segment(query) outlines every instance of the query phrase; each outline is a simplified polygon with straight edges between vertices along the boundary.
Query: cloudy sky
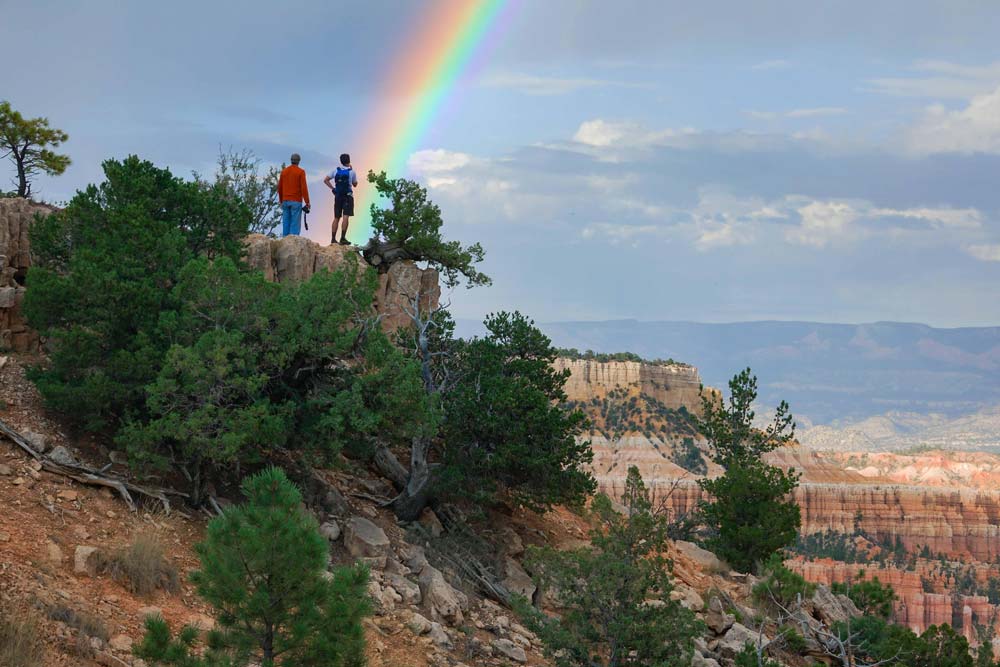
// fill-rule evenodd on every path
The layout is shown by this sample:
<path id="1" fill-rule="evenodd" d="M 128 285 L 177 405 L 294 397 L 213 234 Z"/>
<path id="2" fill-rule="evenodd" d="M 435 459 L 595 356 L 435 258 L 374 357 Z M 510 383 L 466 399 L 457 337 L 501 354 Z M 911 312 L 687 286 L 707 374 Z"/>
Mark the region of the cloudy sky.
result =
<path id="1" fill-rule="evenodd" d="M 992 0 L 817 2 L 523 0 L 506 33 L 454 93 L 410 162 L 411 174 L 425 182 L 444 211 L 447 236 L 483 242 L 494 287 L 451 294 L 453 309 L 459 317 L 477 317 L 496 308 L 518 308 L 541 320 L 614 319 L 726 321 L 792 319 L 844 322 L 903 320 L 947 326 L 1000 325 L 1000 5 Z M 404 41 L 428 14 L 427 3 L 380 0 L 357 2 L 89 2 L 0 0 L 5 25 L 0 46 L 0 96 L 28 115 L 44 115 L 69 132 L 73 165 L 64 176 L 41 182 L 41 196 L 58 202 L 100 176 L 100 160 L 136 153 L 181 173 L 210 172 L 219 146 L 250 147 L 266 160 L 279 162 L 295 149 L 315 181 L 352 142 L 367 116 L 394 100 L 376 96 Z M 357 169 L 379 168 L 355 152 Z"/>

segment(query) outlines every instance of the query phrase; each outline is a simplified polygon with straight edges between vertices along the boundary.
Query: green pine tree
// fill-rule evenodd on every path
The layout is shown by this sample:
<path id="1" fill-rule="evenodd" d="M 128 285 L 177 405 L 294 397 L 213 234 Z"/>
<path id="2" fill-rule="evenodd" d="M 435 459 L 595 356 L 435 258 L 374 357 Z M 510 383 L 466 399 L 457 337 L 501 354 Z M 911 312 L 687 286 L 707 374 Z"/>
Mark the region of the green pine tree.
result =
<path id="1" fill-rule="evenodd" d="M 539 583 L 550 591 L 562 613 L 558 618 L 545 616 L 522 597 L 515 602 L 515 609 L 544 643 L 546 655 L 559 667 L 679 667 L 691 664 L 694 637 L 701 631 L 693 613 L 671 598 L 670 562 L 661 554 L 666 546 L 668 523 L 664 515 L 656 511 L 637 468 L 633 465 L 629 470 L 622 502 L 624 510 L 617 509 L 606 495 L 600 494 L 594 499 L 592 507 L 596 520 L 589 548 L 560 551 L 549 548 L 531 550 L 529 560 L 533 571 L 540 573 Z"/>
<path id="2" fill-rule="evenodd" d="M 158 664 L 179 667 L 215 667 L 257 664 L 267 667 L 358 667 L 364 664 L 364 635 L 360 620 L 369 613 L 366 570 L 362 567 L 339 568 L 330 579 L 326 573 L 327 545 L 314 520 L 301 509 L 301 495 L 280 469 L 270 468 L 245 480 L 243 489 L 248 501 L 210 522 L 205 541 L 196 547 L 202 568 L 191 576 L 199 595 L 216 609 L 218 627 L 208 635 L 205 650 L 198 656 L 196 631 L 186 627 L 174 639 L 162 618 L 147 619 L 147 635 L 135 655 Z"/>
<path id="3" fill-rule="evenodd" d="M 762 455 L 790 442 L 794 436 L 794 423 L 787 404 L 783 400 L 777 408 L 772 422 L 764 429 L 756 427 L 753 404 L 757 397 L 757 379 L 748 367 L 730 381 L 730 398 L 727 404 L 715 394 L 703 395 L 703 415 L 696 423 L 708 441 L 713 461 L 725 469 L 724 475 L 714 479 L 702 479 L 697 483 L 712 497 L 701 504 L 701 522 L 712 531 L 705 544 L 739 571 L 747 572 L 796 539 L 801 520 L 799 507 L 787 497 L 798 485 L 799 474 L 763 463 Z"/>

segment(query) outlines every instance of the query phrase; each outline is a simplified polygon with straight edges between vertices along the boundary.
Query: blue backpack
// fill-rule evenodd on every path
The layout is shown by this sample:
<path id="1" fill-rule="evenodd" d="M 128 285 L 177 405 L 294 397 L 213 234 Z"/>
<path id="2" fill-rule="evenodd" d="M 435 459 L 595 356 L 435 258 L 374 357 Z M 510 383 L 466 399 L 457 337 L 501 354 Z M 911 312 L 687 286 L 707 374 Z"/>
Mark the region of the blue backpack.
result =
<path id="1" fill-rule="evenodd" d="M 352 191 L 351 176 L 352 169 L 348 167 L 338 167 L 334 176 L 334 193 L 338 196 L 343 196 L 351 194 Z"/>

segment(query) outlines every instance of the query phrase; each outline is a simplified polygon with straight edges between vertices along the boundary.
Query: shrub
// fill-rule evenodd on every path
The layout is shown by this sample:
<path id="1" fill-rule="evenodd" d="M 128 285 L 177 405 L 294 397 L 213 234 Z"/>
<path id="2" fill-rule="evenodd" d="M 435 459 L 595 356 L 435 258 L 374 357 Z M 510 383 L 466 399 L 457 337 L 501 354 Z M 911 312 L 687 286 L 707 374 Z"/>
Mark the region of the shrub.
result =
<path id="1" fill-rule="evenodd" d="M 784 565 L 781 555 L 775 553 L 762 568 L 762 574 L 767 575 L 753 587 L 753 597 L 763 604 L 776 602 L 788 609 L 799 600 L 811 597 L 815 591 L 816 585 L 808 582 L 800 575 L 792 571 Z"/>
<path id="2" fill-rule="evenodd" d="M 82 637 L 96 637 L 106 641 L 110 638 L 110 634 L 104 623 L 99 617 L 84 611 L 77 610 L 63 604 L 55 604 L 46 607 L 46 615 L 50 620 L 59 621 L 74 629 L 78 630 Z"/>
<path id="3" fill-rule="evenodd" d="M 367 592 L 367 571 L 361 567 L 338 568 L 329 579 L 327 571 L 328 545 L 315 520 L 301 507 L 302 496 L 281 470 L 271 467 L 245 480 L 242 486 L 247 502 L 210 521 L 205 541 L 196 546 L 202 569 L 191 575 L 200 596 L 217 609 L 217 628 L 208 634 L 206 650 L 199 657 L 197 647 L 198 632 L 190 627 L 182 629 L 175 639 L 163 618 L 146 618 L 147 634 L 135 653 L 143 659 L 177 667 L 264 665 L 268 667 L 278 666 L 355 667 L 364 663 L 364 632 L 360 621 L 369 613 L 370 603 Z"/>
<path id="4" fill-rule="evenodd" d="M 734 667 L 782 667 L 781 663 L 771 659 L 759 652 L 757 648 L 754 644 L 748 642 L 744 646 L 743 650 L 735 656 Z"/>
<path id="5" fill-rule="evenodd" d="M 43 635 L 35 616 L 14 607 L 13 603 L 0 601 L 0 665 L 7 667 L 36 667 L 43 664 L 45 649 Z"/>
<path id="6" fill-rule="evenodd" d="M 893 611 L 893 604 L 896 599 L 893 587 L 888 584 L 882 584 L 876 575 L 873 579 L 846 583 L 835 583 L 831 588 L 835 593 L 847 595 L 865 615 L 875 615 L 887 619 L 891 618 Z M 858 573 L 859 578 L 863 577 L 864 571 Z"/>
<path id="7" fill-rule="evenodd" d="M 134 594 L 149 597 L 157 588 L 174 594 L 180 590 L 179 576 L 176 567 L 165 558 L 162 544 L 155 536 L 143 533 L 137 536 L 131 544 L 116 551 L 99 563 L 99 569 L 124 585 Z"/>

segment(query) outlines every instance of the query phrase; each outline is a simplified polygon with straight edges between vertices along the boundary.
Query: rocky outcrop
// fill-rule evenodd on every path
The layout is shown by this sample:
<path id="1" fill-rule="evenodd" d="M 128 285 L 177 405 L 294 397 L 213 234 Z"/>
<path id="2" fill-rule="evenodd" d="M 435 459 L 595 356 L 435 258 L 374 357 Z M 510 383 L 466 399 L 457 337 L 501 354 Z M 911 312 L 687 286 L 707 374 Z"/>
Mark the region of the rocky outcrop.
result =
<path id="1" fill-rule="evenodd" d="M 19 198 L 0 199 L 0 349 L 8 348 L 18 352 L 34 351 L 38 345 L 38 336 L 27 327 L 21 309 L 25 294 L 25 279 L 31 263 L 28 230 L 36 215 L 46 215 L 54 209 Z"/>
<path id="2" fill-rule="evenodd" d="M 365 263 L 354 247 L 336 245 L 322 246 L 304 237 L 292 236 L 276 239 L 254 233 L 246 239 L 247 262 L 250 266 L 262 271 L 266 279 L 281 283 L 302 282 L 321 270 L 334 271 L 349 264 L 361 269 Z M 379 274 L 376 296 L 376 304 L 383 328 L 386 332 L 410 325 L 410 320 L 404 309 L 411 308 L 413 298 L 419 298 L 423 310 L 438 306 L 440 291 L 437 270 L 429 268 L 422 269 L 411 261 L 400 261 L 393 264 L 387 272 Z"/>
<path id="3" fill-rule="evenodd" d="M 602 397 L 616 388 L 633 390 L 651 397 L 671 409 L 684 408 L 692 412 L 700 409 L 700 394 L 701 380 L 696 367 L 678 364 L 657 364 L 627 361 L 600 362 L 591 360 L 579 360 L 559 358 L 555 365 L 557 370 L 569 370 L 570 375 L 564 388 L 570 400 L 585 401 L 595 397 Z"/>

